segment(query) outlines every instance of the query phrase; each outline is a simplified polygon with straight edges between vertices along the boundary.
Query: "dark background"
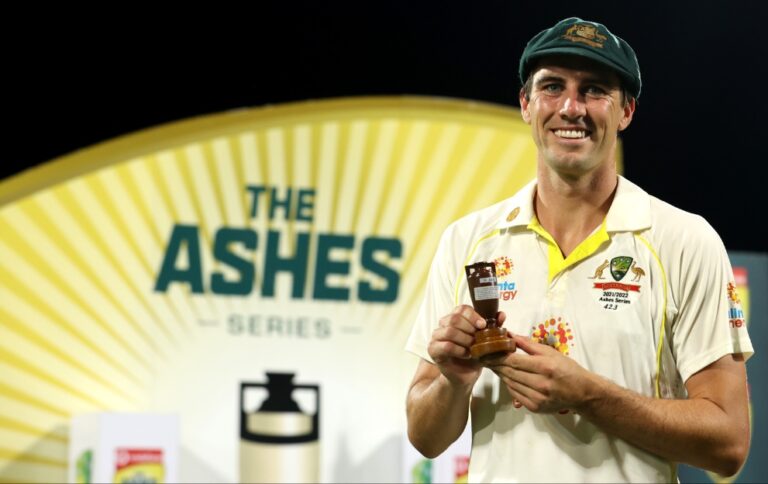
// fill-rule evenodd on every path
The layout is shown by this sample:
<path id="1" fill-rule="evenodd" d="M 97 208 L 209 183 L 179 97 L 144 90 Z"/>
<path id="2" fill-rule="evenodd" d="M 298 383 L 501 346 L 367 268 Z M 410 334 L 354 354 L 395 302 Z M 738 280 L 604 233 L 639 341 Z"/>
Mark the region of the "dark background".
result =
<path id="1" fill-rule="evenodd" d="M 57 22 L 24 34 L 3 34 L 3 92 L 0 110 L 7 126 L 2 142 L 0 179 L 68 153 L 133 131 L 194 116 L 234 109 L 293 101 L 344 96 L 402 94 L 453 97 L 517 106 L 517 61 L 526 42 L 539 31 L 570 15 L 601 22 L 632 45 L 639 58 L 644 86 L 633 124 L 624 135 L 625 175 L 652 194 L 686 210 L 703 215 L 720 234 L 729 250 L 768 251 L 763 168 L 766 164 L 768 28 L 766 2 L 543 2 L 489 1 L 449 2 L 322 3 L 255 2 L 251 10 L 197 11 L 193 17 L 160 16 L 153 12 L 120 12 L 89 22 Z"/>

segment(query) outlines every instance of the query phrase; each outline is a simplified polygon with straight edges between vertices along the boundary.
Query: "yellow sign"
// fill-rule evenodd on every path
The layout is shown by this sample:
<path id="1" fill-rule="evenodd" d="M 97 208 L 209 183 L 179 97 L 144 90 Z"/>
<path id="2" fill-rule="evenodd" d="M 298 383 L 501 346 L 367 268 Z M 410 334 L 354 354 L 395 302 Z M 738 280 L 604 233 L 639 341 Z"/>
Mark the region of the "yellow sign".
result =
<path id="1" fill-rule="evenodd" d="M 369 479 L 368 469 L 395 469 L 393 475 L 376 476 L 380 480 L 400 479 L 386 444 L 404 433 L 403 397 L 415 363 L 401 350 L 423 295 L 423 282 L 443 228 L 460 216 L 510 196 L 535 176 L 535 147 L 517 109 L 466 101 L 408 97 L 370 97 L 307 102 L 236 111 L 186 120 L 132 134 L 68 155 L 0 183 L 0 472 L 0 480 L 62 482 L 66 476 L 68 423 L 73 414 L 103 411 L 176 412 L 180 417 L 184 451 L 200 461 L 180 471 L 182 480 L 236 481 L 239 477 L 238 395 L 241 384 L 264 381 L 266 372 L 289 373 L 322 389 L 323 402 L 301 412 L 319 418 L 320 481 Z M 258 412 L 259 401 L 243 411 Z"/>

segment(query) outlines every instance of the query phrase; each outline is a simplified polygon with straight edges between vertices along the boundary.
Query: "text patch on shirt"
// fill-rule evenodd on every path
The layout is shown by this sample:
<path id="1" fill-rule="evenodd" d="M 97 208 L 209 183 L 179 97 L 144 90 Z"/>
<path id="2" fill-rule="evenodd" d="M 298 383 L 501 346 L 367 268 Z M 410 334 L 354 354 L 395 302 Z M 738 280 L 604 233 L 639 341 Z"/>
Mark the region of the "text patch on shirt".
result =
<path id="1" fill-rule="evenodd" d="M 597 303 L 606 311 L 620 311 L 630 306 L 639 298 L 642 285 L 642 280 L 646 275 L 645 269 L 637 265 L 637 261 L 632 256 L 618 256 L 611 258 L 607 258 L 595 268 L 591 276 L 586 277 L 591 281 Z"/>

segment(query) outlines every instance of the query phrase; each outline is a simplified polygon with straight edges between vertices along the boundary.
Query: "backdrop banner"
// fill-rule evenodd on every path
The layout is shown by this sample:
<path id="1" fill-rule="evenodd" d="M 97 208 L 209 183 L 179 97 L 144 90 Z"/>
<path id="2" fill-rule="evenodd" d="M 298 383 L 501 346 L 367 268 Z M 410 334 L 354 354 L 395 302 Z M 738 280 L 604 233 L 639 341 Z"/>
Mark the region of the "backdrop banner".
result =
<path id="1" fill-rule="evenodd" d="M 403 475 L 406 391 L 417 360 L 402 350 L 424 290 L 424 280 L 442 229 L 460 216 L 510 196 L 535 176 L 535 147 L 516 109 L 458 100 L 405 97 L 368 97 L 297 103 L 242 110 L 190 119 L 124 136 L 72 154 L 0 182 L 0 481 L 64 482 L 67 475 L 68 425 L 73 415 L 98 412 L 159 413 L 177 415 L 180 427 L 179 480 L 190 482 L 283 481 L 399 481 Z"/>

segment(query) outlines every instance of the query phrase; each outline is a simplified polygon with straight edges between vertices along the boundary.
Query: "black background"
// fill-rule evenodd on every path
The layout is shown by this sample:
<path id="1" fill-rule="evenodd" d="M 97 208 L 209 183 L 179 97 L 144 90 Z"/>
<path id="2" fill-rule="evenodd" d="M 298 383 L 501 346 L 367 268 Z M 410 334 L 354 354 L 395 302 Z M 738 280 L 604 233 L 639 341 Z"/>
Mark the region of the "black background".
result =
<path id="1" fill-rule="evenodd" d="M 632 45 L 639 58 L 644 86 L 632 126 L 623 134 L 625 175 L 654 195 L 688 211 L 703 215 L 718 231 L 728 249 L 767 252 L 765 178 L 768 101 L 767 79 L 768 31 L 765 2 L 670 2 L 666 3 L 481 1 L 477 2 L 413 2 L 326 3 L 256 2 L 248 10 L 199 10 L 190 15 L 160 15 L 155 12 L 119 12 L 90 21 L 54 21 L 33 31 L 3 35 L 4 67 L 1 111 L 6 125 L 0 160 L 2 179 L 75 150 L 137 130 L 198 115 L 292 101 L 356 95 L 401 94 L 453 97 L 517 106 L 517 61 L 526 42 L 537 32 L 570 15 L 601 22 Z"/>

